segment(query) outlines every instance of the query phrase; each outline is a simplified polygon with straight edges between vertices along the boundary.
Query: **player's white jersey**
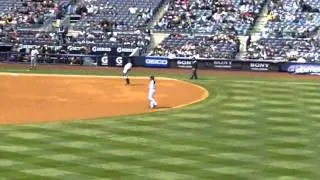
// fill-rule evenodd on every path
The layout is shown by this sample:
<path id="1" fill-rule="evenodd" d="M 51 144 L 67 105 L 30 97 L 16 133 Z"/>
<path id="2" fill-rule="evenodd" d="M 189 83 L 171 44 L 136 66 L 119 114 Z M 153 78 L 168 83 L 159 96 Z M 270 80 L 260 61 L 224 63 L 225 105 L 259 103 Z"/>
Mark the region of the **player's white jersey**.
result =
<path id="1" fill-rule="evenodd" d="M 156 85 L 154 80 L 151 80 L 149 86 L 149 90 L 155 90 L 156 89 Z"/>
<path id="2" fill-rule="evenodd" d="M 39 53 L 37 49 L 33 49 L 32 51 L 31 49 L 31 57 L 36 57 Z"/>
<path id="3" fill-rule="evenodd" d="M 130 62 L 128 63 L 124 66 L 123 73 L 127 73 L 132 67 L 132 63 Z"/>
<path id="4" fill-rule="evenodd" d="M 153 108 L 154 108 L 158 105 L 154 97 L 155 93 L 156 89 L 155 91 L 156 86 L 156 82 L 154 80 L 150 80 L 149 89 L 149 93 L 148 97 L 150 102 L 150 107 Z"/>

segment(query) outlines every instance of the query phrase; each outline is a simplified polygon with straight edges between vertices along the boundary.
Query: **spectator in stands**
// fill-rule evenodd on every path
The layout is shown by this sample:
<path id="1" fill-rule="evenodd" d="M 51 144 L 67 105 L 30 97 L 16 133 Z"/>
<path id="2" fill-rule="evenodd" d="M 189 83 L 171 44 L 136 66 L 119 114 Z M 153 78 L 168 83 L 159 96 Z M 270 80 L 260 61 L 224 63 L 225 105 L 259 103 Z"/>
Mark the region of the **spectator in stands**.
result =
<path id="1" fill-rule="evenodd" d="M 74 4 L 70 3 L 67 8 L 67 14 L 70 15 L 74 13 Z"/>
<path id="2" fill-rule="evenodd" d="M 86 16 L 88 12 L 88 11 L 87 7 L 83 4 L 81 4 L 77 7 L 76 12 L 76 14 Z"/>
<path id="3" fill-rule="evenodd" d="M 94 5 L 90 4 L 87 8 L 87 11 L 88 15 L 94 15 L 98 13 L 98 7 Z"/>
<path id="4" fill-rule="evenodd" d="M 134 14 L 136 14 L 138 10 L 138 8 L 136 7 L 131 7 L 128 9 L 129 13 Z"/>
<path id="5" fill-rule="evenodd" d="M 300 7 L 302 12 L 319 12 L 319 9 L 315 7 L 316 8 L 314 8 L 302 0 L 300 0 L 299 3 Z"/>
<path id="6" fill-rule="evenodd" d="M 248 51 L 248 49 L 251 43 L 251 35 L 249 35 L 246 41 L 246 51 Z"/>
<path id="7" fill-rule="evenodd" d="M 314 60 L 315 62 L 319 62 L 320 60 L 320 53 L 314 53 Z"/>
<path id="8" fill-rule="evenodd" d="M 43 62 L 45 63 L 49 62 L 50 58 L 49 55 L 51 52 L 51 48 L 46 45 L 44 45 L 43 47 L 42 45 L 41 52 L 43 55 Z"/>
<path id="9" fill-rule="evenodd" d="M 291 49 L 287 54 L 287 60 L 290 61 L 296 61 L 298 58 L 299 53 L 298 52 L 296 49 Z"/>

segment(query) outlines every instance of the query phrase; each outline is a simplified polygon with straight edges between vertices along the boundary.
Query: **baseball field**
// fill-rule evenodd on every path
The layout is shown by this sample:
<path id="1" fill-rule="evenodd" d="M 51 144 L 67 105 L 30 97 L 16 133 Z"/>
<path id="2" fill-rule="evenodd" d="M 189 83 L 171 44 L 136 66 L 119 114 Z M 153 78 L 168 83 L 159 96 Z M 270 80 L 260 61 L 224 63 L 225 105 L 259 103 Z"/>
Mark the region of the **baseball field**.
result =
<path id="1" fill-rule="evenodd" d="M 119 76 L 121 69 L 108 69 L 52 67 L 43 67 L 31 72 L 26 71 L 24 66 L 0 66 L 0 71 L 7 74 L 0 75 L 0 159 L 0 180 L 9 179 L 46 179 L 50 180 L 91 179 L 169 179 L 260 180 L 312 180 L 320 179 L 320 79 L 316 77 L 298 76 L 275 73 L 259 73 L 215 71 L 200 71 L 200 81 L 188 81 L 189 70 L 134 69 L 132 75 L 140 78 L 132 80 L 133 86 L 122 89 L 124 85 L 121 79 L 107 76 Z M 148 110 L 146 78 L 151 74 L 159 77 L 158 92 L 160 111 Z M 61 74 L 76 75 L 87 75 L 85 76 L 61 76 Z M 40 84 L 48 88 L 40 92 Z M 62 86 L 65 81 L 71 91 Z M 101 85 L 95 91 L 89 91 L 97 85 Z M 109 100 L 120 99 L 120 103 Z M 38 88 L 35 95 L 33 88 Z M 92 108 L 103 106 L 102 109 Z M 63 94 L 70 91 L 70 95 Z M 133 97 L 127 93 L 134 93 Z M 29 75 L 34 72 L 38 75 Z M 55 74 L 50 76 L 42 74 Z M 79 111 L 74 111 L 71 106 Z M 56 109 L 50 108 L 50 104 Z M 21 92 L 25 93 L 22 98 Z M 63 104 L 58 106 L 58 102 Z"/>

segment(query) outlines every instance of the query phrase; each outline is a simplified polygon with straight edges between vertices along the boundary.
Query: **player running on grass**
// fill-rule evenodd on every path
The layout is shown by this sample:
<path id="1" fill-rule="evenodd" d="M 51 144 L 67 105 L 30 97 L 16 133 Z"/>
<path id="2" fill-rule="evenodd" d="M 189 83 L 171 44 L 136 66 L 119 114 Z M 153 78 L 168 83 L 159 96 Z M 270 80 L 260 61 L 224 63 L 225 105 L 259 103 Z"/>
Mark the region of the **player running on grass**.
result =
<path id="1" fill-rule="evenodd" d="M 157 103 L 154 97 L 156 89 L 156 82 L 154 76 L 150 76 L 149 92 L 148 98 L 150 102 L 150 106 L 152 109 L 157 107 L 158 104 Z"/>
<path id="2" fill-rule="evenodd" d="M 128 76 L 129 71 L 132 69 L 132 65 L 131 60 L 128 60 L 128 61 L 124 67 L 123 70 L 123 75 L 126 81 L 126 85 L 129 85 L 130 84 L 130 80 Z"/>

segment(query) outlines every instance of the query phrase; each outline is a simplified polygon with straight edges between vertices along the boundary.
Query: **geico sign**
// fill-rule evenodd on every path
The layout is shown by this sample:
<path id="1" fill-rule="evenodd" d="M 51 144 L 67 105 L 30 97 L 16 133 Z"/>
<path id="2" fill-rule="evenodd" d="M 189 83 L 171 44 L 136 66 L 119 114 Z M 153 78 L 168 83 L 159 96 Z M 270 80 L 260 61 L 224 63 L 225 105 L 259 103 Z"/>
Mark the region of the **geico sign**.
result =
<path id="1" fill-rule="evenodd" d="M 66 48 L 70 51 L 78 51 L 83 49 L 83 47 L 79 47 L 69 46 Z"/>
<path id="2" fill-rule="evenodd" d="M 168 64 L 168 60 L 153 59 L 146 59 L 146 64 L 155 65 L 167 65 Z"/>
<path id="3" fill-rule="evenodd" d="M 193 63 L 191 61 L 179 60 L 177 62 L 178 65 L 190 65 Z"/>

